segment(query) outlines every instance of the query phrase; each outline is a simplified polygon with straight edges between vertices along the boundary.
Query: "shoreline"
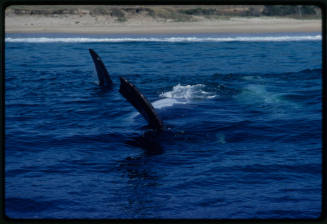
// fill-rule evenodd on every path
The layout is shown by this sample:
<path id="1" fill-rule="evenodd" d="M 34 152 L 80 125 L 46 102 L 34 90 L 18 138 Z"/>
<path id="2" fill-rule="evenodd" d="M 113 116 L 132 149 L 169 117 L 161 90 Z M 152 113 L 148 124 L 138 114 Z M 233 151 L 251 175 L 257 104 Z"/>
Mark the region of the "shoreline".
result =
<path id="1" fill-rule="evenodd" d="M 322 21 L 317 19 L 311 19 L 304 20 L 289 18 L 267 17 L 253 17 L 249 18 L 239 17 L 233 17 L 229 19 L 211 20 L 205 20 L 197 22 L 161 22 L 143 19 L 139 19 L 128 22 L 115 22 L 99 17 L 77 17 L 73 16 L 61 17 L 20 16 L 9 16 L 5 18 L 5 34 L 18 33 L 16 34 L 41 33 L 84 34 L 116 34 L 120 35 L 135 34 L 204 34 L 208 33 L 212 34 L 235 33 L 246 33 L 250 34 L 263 33 L 286 33 L 309 32 L 322 32 Z"/>

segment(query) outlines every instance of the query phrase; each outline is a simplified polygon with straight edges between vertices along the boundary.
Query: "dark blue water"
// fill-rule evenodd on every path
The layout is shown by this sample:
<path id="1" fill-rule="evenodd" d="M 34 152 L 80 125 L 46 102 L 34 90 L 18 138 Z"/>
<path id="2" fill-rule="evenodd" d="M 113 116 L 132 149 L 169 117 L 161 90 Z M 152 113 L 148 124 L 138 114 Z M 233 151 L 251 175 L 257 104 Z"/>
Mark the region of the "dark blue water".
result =
<path id="1" fill-rule="evenodd" d="M 14 35 L 6 39 L 5 63 L 5 213 L 12 218 L 230 218 L 317 218 L 321 215 L 322 147 L 321 110 L 322 72 L 321 40 L 309 38 L 318 34 L 309 34 L 307 39 L 280 38 L 277 33 L 261 40 L 251 39 L 238 39 L 236 34 L 232 40 L 217 39 L 205 40 L 205 34 L 194 40 L 157 39 L 131 40 L 122 39 L 97 41 L 90 39 L 82 40 L 76 36 L 61 41 L 54 35 L 43 35 L 49 39 L 31 39 Z M 123 76 L 136 85 L 139 89 L 153 104 L 169 131 L 169 135 L 159 136 L 154 143 L 162 149 L 162 153 L 152 154 L 144 148 L 129 143 L 148 132 L 145 121 L 137 112 L 119 93 L 119 76 Z M 93 48 L 101 57 L 108 69 L 115 85 L 111 92 L 98 88 L 94 67 L 87 48 Z"/>

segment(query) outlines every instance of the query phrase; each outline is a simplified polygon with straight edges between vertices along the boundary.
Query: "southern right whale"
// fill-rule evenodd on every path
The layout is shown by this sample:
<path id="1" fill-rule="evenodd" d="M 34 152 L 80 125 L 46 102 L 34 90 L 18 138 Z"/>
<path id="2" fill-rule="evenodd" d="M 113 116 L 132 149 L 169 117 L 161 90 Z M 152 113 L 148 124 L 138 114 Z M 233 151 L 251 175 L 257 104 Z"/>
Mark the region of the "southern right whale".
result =
<path id="1" fill-rule="evenodd" d="M 173 134 L 170 130 L 164 127 L 163 123 L 157 114 L 154 108 L 150 102 L 146 98 L 137 88 L 135 85 L 128 81 L 124 77 L 120 77 L 120 82 L 121 82 L 119 91 L 122 95 L 128 101 L 136 108 L 145 119 L 148 123 L 148 127 L 152 129 L 145 132 L 141 135 L 136 137 L 132 137 L 127 143 L 127 144 L 145 149 L 147 154 L 159 154 L 163 152 L 160 142 L 169 142 L 173 139 Z"/>
<path id="2" fill-rule="evenodd" d="M 107 87 L 111 88 L 113 84 L 108 72 L 104 64 L 101 59 L 98 55 L 93 49 L 89 49 L 89 52 L 92 58 L 96 69 L 97 75 L 99 81 L 99 85 L 102 87 Z"/>
<path id="3" fill-rule="evenodd" d="M 149 124 L 148 127 L 155 130 L 155 131 L 159 131 L 163 130 L 163 123 L 159 118 L 152 105 L 138 89 L 133 84 L 129 82 L 124 78 L 120 76 L 120 83 L 121 81 L 119 92 L 136 108 Z M 113 83 L 105 66 L 98 54 L 92 49 L 89 49 L 89 52 L 93 60 L 97 73 L 99 81 L 99 85 L 103 87 L 107 87 L 112 88 Z"/>
<path id="4" fill-rule="evenodd" d="M 144 95 L 140 92 L 136 86 L 123 77 L 120 77 L 120 87 L 119 91 L 124 98 L 134 106 L 134 107 L 144 118 L 148 122 L 148 126 L 146 126 L 152 130 L 148 130 L 139 136 L 133 137 L 126 142 L 130 145 L 136 146 L 145 149 L 147 153 L 152 154 L 159 154 L 163 151 L 160 142 L 168 142 L 172 140 L 174 135 L 169 128 L 165 128 L 162 122 L 154 108 Z M 112 90 L 113 83 L 105 66 L 101 59 L 98 55 L 93 49 L 88 49 L 91 55 L 96 69 L 100 87 L 108 87 Z"/>
<path id="5" fill-rule="evenodd" d="M 164 127 L 162 122 L 154 109 L 152 105 L 146 98 L 136 87 L 136 86 L 129 82 L 123 77 L 120 77 L 120 83 L 121 81 L 119 92 L 141 113 L 144 118 L 148 121 L 149 127 L 157 131 L 162 131 Z"/>

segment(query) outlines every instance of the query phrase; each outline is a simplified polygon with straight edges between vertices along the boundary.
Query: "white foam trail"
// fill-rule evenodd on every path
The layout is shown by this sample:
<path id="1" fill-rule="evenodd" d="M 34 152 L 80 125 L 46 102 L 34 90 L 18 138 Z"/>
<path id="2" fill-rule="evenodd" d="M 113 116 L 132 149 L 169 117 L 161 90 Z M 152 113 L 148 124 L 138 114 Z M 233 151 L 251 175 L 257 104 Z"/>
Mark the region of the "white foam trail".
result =
<path id="1" fill-rule="evenodd" d="M 234 41 L 243 42 L 272 42 L 295 41 L 318 41 L 322 39 L 321 35 L 281 35 L 279 36 L 242 36 L 220 37 L 196 37 L 192 36 L 186 37 L 144 37 L 128 38 L 130 37 L 122 38 L 102 38 L 80 37 L 23 37 L 25 38 L 17 37 L 6 37 L 4 42 L 19 43 L 17 42 L 30 43 L 54 43 L 58 42 L 65 43 L 80 43 L 113 42 L 230 42 Z"/>

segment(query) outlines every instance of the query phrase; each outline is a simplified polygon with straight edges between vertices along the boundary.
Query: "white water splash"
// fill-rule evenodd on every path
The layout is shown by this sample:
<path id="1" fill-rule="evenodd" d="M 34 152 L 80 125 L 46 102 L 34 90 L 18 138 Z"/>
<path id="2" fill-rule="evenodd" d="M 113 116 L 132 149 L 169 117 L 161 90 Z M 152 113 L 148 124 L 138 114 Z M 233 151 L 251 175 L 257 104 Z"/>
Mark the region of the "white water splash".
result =
<path id="1" fill-rule="evenodd" d="M 202 89 L 206 86 L 204 84 L 186 85 L 184 86 L 180 84 L 176 84 L 171 91 L 164 92 L 160 94 L 161 99 L 154 102 L 153 101 L 153 106 L 158 109 L 172 106 L 176 104 L 185 104 L 189 103 L 194 99 L 211 99 L 216 97 L 216 95 L 205 91 Z"/>
<path id="2" fill-rule="evenodd" d="M 172 90 L 164 93 L 160 94 L 161 97 L 179 99 L 187 99 L 185 100 L 192 99 L 202 99 L 206 98 L 207 99 L 213 98 L 217 95 L 212 95 L 212 94 L 203 90 L 203 88 L 206 86 L 203 84 L 188 85 L 182 86 L 184 85 L 176 84 L 178 85 L 174 86 Z"/>

